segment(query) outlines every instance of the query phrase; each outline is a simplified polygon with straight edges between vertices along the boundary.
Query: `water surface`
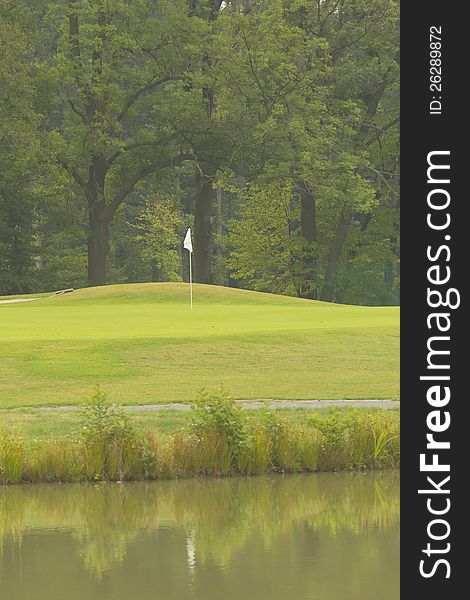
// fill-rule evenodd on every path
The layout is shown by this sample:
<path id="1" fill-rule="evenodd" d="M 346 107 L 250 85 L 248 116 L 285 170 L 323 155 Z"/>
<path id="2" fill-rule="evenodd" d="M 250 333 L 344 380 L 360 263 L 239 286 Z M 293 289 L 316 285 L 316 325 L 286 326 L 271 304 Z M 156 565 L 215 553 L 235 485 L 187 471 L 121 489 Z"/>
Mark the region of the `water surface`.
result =
<path id="1" fill-rule="evenodd" d="M 16 486 L 0 488 L 0 599 L 16 600 L 264 600 L 399 600 L 399 476 L 396 471 L 364 474 L 322 474 L 216 480 L 195 480 L 105 485 Z"/>

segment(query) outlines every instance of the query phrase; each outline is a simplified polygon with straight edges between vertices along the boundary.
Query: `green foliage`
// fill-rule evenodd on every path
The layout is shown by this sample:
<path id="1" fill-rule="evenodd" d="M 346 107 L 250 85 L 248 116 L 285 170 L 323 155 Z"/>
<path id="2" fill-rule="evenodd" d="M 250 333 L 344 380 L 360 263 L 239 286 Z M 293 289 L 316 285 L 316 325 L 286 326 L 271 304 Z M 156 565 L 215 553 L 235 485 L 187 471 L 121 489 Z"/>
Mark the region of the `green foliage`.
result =
<path id="1" fill-rule="evenodd" d="M 243 445 L 240 450 L 237 460 L 237 467 L 240 472 L 249 475 L 257 475 L 262 474 L 268 471 L 271 465 L 272 447 L 272 442 L 269 435 L 264 426 L 257 423 L 252 423 L 248 428 L 246 434 L 246 438 Z"/>
<path id="2" fill-rule="evenodd" d="M 292 201 L 291 186 L 279 183 L 264 186 L 253 184 L 243 192 L 239 218 L 230 223 L 229 228 L 232 251 L 229 263 L 234 278 L 243 280 L 256 290 L 295 295 L 293 267 L 295 254 L 299 244 L 299 237 L 293 231 L 293 222 L 299 218 Z"/>
<path id="3" fill-rule="evenodd" d="M 84 421 L 82 431 L 85 438 L 90 439 L 101 438 L 111 440 L 132 435 L 133 431 L 131 426 L 129 417 L 125 412 L 124 407 L 108 401 L 105 393 L 97 386 L 93 395 L 83 403 L 81 410 Z"/>
<path id="4" fill-rule="evenodd" d="M 159 193 L 154 197 L 146 197 L 144 208 L 137 218 L 137 222 L 134 226 L 138 232 L 135 240 L 143 247 L 142 256 L 152 267 L 154 281 L 181 281 L 181 263 L 180 248 L 183 235 L 183 217 L 178 196 L 165 196 Z"/>
<path id="5" fill-rule="evenodd" d="M 295 421 L 276 410 L 266 407 L 260 410 L 260 414 L 255 417 L 259 421 L 269 441 L 269 454 L 270 468 L 282 472 L 318 471 L 318 460 L 321 444 L 321 437 L 316 429 Z"/>
<path id="6" fill-rule="evenodd" d="M 1 4 L 0 9 L 0 44 L 2 51 L 0 58 L 0 147 L 0 293 L 28 292 L 34 289 L 37 284 L 34 264 L 35 244 L 34 218 L 38 200 L 35 195 L 35 179 L 38 173 L 37 167 L 38 155 L 38 128 L 39 116 L 35 109 L 35 104 L 37 92 L 33 76 L 32 61 L 32 49 L 28 41 L 27 32 L 23 30 L 12 6 Z"/>
<path id="7" fill-rule="evenodd" d="M 369 468 L 395 466 L 399 465 L 400 456 L 399 435 L 399 420 L 397 414 L 382 411 L 366 412 L 359 410 L 347 410 L 345 411 L 333 411 L 326 417 L 320 417 L 313 413 L 309 419 L 309 425 L 317 429 L 323 434 L 322 450 L 320 465 L 341 469 L 348 468 Z"/>
<path id="8" fill-rule="evenodd" d="M 193 405 L 193 416 L 190 427 L 193 432 L 201 439 L 205 439 L 210 448 L 215 436 L 219 436 L 226 444 L 233 461 L 239 455 L 241 447 L 246 439 L 245 419 L 241 406 L 236 403 L 227 391 L 222 388 L 217 391 L 200 390 Z"/>
<path id="9" fill-rule="evenodd" d="M 69 438 L 59 439 L 51 437 L 39 444 L 35 444 L 34 452 L 30 457 L 27 464 L 25 475 L 25 480 L 33 482 L 73 482 L 82 479 L 82 460 L 83 452 L 77 439 Z"/>
<path id="10" fill-rule="evenodd" d="M 141 459 L 142 445 L 129 418 L 123 407 L 108 401 L 105 394 L 97 387 L 93 396 L 85 402 L 81 410 L 84 418 L 82 433 L 84 440 L 84 468 L 87 479 L 106 479 L 117 480 L 131 475 L 135 476 L 144 471 L 144 466 Z"/>
<path id="11" fill-rule="evenodd" d="M 396 468 L 400 461 L 400 431 L 399 412 L 391 411 L 358 409 L 313 413 L 301 420 L 296 412 L 264 409 L 241 413 L 225 391 L 200 393 L 189 426 L 174 428 L 166 433 L 145 428 L 139 430 L 97 391 L 86 407 L 86 429 L 72 434 L 54 435 L 32 440 L 9 432 L 0 434 L 0 483 L 32 482 L 107 481 L 180 478 L 199 476 L 257 475 L 272 472 L 309 472 L 321 470 L 352 470 Z"/>
<path id="12" fill-rule="evenodd" d="M 181 242 L 185 226 L 201 218 L 205 227 L 194 227 L 196 249 L 208 245 L 211 283 L 248 286 L 254 289 L 346 303 L 397 304 L 399 283 L 399 150 L 398 146 L 399 80 L 398 2 L 394 0 L 319 2 L 275 0 L 251 3 L 248 11 L 233 3 L 219 11 L 220 3 L 199 2 L 189 11 L 187 0 L 143 0 L 131 4 L 123 0 L 32 3 L 4 1 L 0 8 L 0 88 L 5 91 L 0 100 L 0 293 L 20 293 L 104 283 L 103 275 L 86 275 L 96 258 L 92 248 L 105 260 L 109 252 L 106 282 L 175 281 L 181 278 Z M 210 197 L 200 200 L 198 182 L 203 178 L 212 185 L 222 179 L 228 191 L 217 208 Z"/>
<path id="13" fill-rule="evenodd" d="M 365 11 L 352 1 L 336 5 L 327 1 L 320 4 L 274 2 L 250 17 L 231 20 L 231 35 L 239 41 L 240 52 L 232 53 L 225 83 L 231 99 L 240 98 L 239 106 L 249 130 L 248 170 L 253 164 L 257 184 L 265 194 L 276 179 L 286 190 L 291 182 L 292 204 L 283 221 L 272 220 L 275 234 L 283 243 L 274 244 L 264 225 L 267 203 L 261 201 L 248 209 L 255 241 L 261 228 L 266 243 L 263 253 L 244 231 L 243 222 L 235 227 L 229 261 L 236 277 L 256 289 L 266 289 L 335 301 L 371 304 L 397 304 L 396 284 L 397 270 L 390 276 L 390 264 L 398 263 L 397 190 L 398 175 L 397 162 L 398 3 L 376 0 Z M 312 209 L 298 206 L 300 189 L 308 189 Z M 360 264 L 352 277 L 346 278 L 340 267 Z M 388 224 L 384 224 L 383 215 L 391 212 L 396 216 Z M 243 199 L 239 220 L 246 219 Z M 381 247 L 389 251 L 388 257 L 378 251 Z M 259 258 L 248 259 L 250 252 Z M 295 243 L 288 246 L 287 238 Z M 374 271 L 371 283 L 371 264 Z"/>

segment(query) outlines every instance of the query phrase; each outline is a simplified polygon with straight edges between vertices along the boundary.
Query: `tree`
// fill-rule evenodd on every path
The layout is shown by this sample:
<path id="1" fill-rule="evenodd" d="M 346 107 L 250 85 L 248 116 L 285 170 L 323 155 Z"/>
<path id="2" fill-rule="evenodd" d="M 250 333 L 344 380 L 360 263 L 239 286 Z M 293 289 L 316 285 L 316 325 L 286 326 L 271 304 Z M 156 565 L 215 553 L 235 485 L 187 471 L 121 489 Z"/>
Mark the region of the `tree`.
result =
<path id="1" fill-rule="evenodd" d="M 151 265 L 153 281 L 181 281 L 182 263 L 181 250 L 181 243 L 184 233 L 185 220 L 181 208 L 181 202 L 179 197 L 178 190 L 165 190 L 146 197 L 144 210 L 140 213 L 134 226 L 138 232 L 136 239 L 142 247 L 142 257 Z"/>
<path id="2" fill-rule="evenodd" d="M 290 182 L 275 182 L 267 185 L 251 184 L 242 193 L 242 203 L 239 217 L 229 223 L 231 251 L 229 262 L 234 278 L 241 280 L 256 290 L 284 294 L 298 294 L 295 273 L 295 263 L 297 259 L 300 239 L 293 225 L 298 219 L 298 210 L 293 201 Z"/>
<path id="3" fill-rule="evenodd" d="M 256 164 L 266 178 L 291 178 L 300 198 L 300 231 L 302 239 L 298 264 L 298 279 L 304 284 L 299 288 L 301 295 L 328 300 L 337 299 L 335 280 L 341 261 L 346 259 L 345 246 L 352 225 L 358 222 L 354 215 L 362 215 L 362 222 L 368 222 L 382 200 L 382 167 L 374 163 L 377 153 L 373 151 L 385 133 L 396 129 L 398 122 L 397 104 L 393 102 L 398 76 L 398 27 L 397 2 L 380 0 L 373 2 L 354 1 L 340 2 L 328 0 L 324 2 L 273 2 L 266 8 L 235 21 L 232 37 L 238 41 L 230 51 L 232 55 L 226 86 L 232 97 L 242 97 L 243 119 L 250 121 L 251 143 L 242 143 L 253 151 L 246 154 L 254 176 Z"/>
<path id="4" fill-rule="evenodd" d="M 232 45 L 227 50 L 223 67 L 226 74 L 224 85 L 227 104 L 236 105 L 238 112 L 233 115 L 235 124 L 244 123 L 248 126 L 235 128 L 232 134 L 239 151 L 240 161 L 248 173 L 262 181 L 290 181 L 300 202 L 300 241 L 296 263 L 296 288 L 301 296 L 318 297 L 323 280 L 321 258 L 325 243 L 319 234 L 325 216 L 317 217 L 319 208 L 336 218 L 341 206 L 347 202 L 357 210 L 370 208 L 373 197 L 373 188 L 357 171 L 364 162 L 363 154 L 357 152 L 353 141 L 360 122 L 360 113 L 349 99 L 333 98 L 333 83 L 327 41 L 319 36 L 313 37 L 286 18 L 283 2 L 272 2 L 266 8 L 232 20 Z M 329 229 L 327 225 L 322 227 L 324 235 L 329 236 Z M 234 156 L 233 169 L 240 167 Z"/>
<path id="5" fill-rule="evenodd" d="M 360 112 L 361 118 L 357 126 L 352 148 L 356 154 L 365 153 L 371 145 L 377 142 L 385 131 L 398 125 L 398 114 L 396 105 L 384 120 L 377 119 L 384 101 L 396 87 L 399 74 L 399 8 L 396 0 L 351 0 L 344 2 L 326 0 L 315 7 L 307 2 L 301 2 L 296 6 L 298 24 L 310 35 L 324 37 L 327 41 L 332 64 L 332 99 L 352 100 Z M 340 263 L 341 256 L 356 209 L 346 201 L 342 206 L 336 225 L 335 234 L 330 244 L 325 279 L 321 294 L 323 300 L 334 300 L 335 277 Z M 364 177 L 364 168 L 357 171 Z"/>
<path id="6" fill-rule="evenodd" d="M 179 164 L 192 157 L 176 142 L 173 134 L 159 118 L 158 107 L 171 99 L 168 90 L 174 82 L 184 79 L 197 39 L 197 23 L 193 24 L 186 14 L 184 3 L 164 0 L 156 5 L 150 0 L 142 0 L 131 5 L 123 0 L 79 0 L 51 5 L 49 16 L 61 31 L 54 55 L 47 65 L 55 81 L 57 96 L 54 119 L 57 123 L 49 135 L 58 162 L 76 183 L 86 204 L 88 215 L 88 284 L 103 285 L 106 279 L 106 260 L 109 249 L 109 226 L 119 206 L 129 198 L 138 183 L 163 169 Z"/>
<path id="7" fill-rule="evenodd" d="M 381 303 L 397 302 L 399 273 L 398 32 L 398 3 L 394 0 L 229 0 L 136 0 L 4 1 L 1 6 L 0 40 L 5 51 L 0 59 L 0 118 L 0 259 L 2 291 L 20 291 L 180 277 L 180 241 L 189 222 L 194 232 L 196 281 L 208 283 L 226 283 L 334 301 Z M 266 239 L 266 255 L 261 250 L 261 239 Z"/>
<path id="8" fill-rule="evenodd" d="M 218 20 L 225 3 L 221 0 L 188 0 L 188 13 L 192 21 L 197 22 L 200 34 L 200 52 L 187 81 L 176 90 L 173 96 L 173 104 L 168 119 L 181 143 L 189 146 L 195 161 L 194 192 L 194 243 L 195 281 L 202 283 L 212 283 L 213 226 L 215 221 L 215 209 L 216 199 L 214 186 L 218 170 L 224 167 L 230 160 L 231 150 L 229 138 L 226 134 L 224 113 L 220 111 L 218 104 L 219 53 Z"/>
<path id="9" fill-rule="evenodd" d="M 37 171 L 38 139 L 36 133 L 38 118 L 35 108 L 36 91 L 32 81 L 31 65 L 32 55 L 26 34 L 16 22 L 14 7 L 7 3 L 2 8 L 0 15 L 0 43 L 2 50 L 0 59 L 0 155 L 0 293 L 28 292 L 33 289 L 36 275 L 35 262 L 35 214 L 36 210 L 35 179 Z"/>

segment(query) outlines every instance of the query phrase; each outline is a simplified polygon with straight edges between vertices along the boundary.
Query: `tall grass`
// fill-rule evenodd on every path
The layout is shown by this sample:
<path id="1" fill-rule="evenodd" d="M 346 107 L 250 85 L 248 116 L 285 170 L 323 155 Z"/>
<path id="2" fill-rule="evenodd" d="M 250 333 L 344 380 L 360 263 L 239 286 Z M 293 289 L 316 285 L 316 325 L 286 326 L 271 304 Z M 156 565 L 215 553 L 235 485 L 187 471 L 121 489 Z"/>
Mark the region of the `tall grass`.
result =
<path id="1" fill-rule="evenodd" d="M 347 411 L 334 411 L 326 417 L 312 414 L 308 423 L 322 433 L 322 440 L 319 464 L 320 468 L 326 470 L 380 468 L 389 468 L 398 467 L 400 463 L 400 426 L 398 413 L 379 410 L 372 411 L 351 410 Z"/>
<path id="2" fill-rule="evenodd" d="M 400 458 L 399 416 L 398 412 L 357 410 L 335 411 L 326 414 L 313 414 L 301 424 L 287 415 L 265 408 L 249 416 L 238 408 L 225 392 L 200 395 L 190 426 L 165 435 L 158 435 L 152 431 L 145 434 L 138 433 L 119 407 L 109 404 L 98 389 L 93 400 L 88 403 L 84 412 L 85 422 L 82 431 L 73 437 L 51 438 L 32 447 L 26 445 L 23 440 L 9 433 L 0 433 L 0 483 L 39 482 L 111 481 L 180 478 L 200 476 L 256 475 L 270 472 L 298 472 L 324 470 L 352 470 L 393 468 L 399 466 Z"/>
<path id="3" fill-rule="evenodd" d="M 72 482 L 81 479 L 83 472 L 83 465 L 82 461 L 83 457 L 82 450 L 77 443 L 69 439 L 59 439 L 51 438 L 37 446 L 33 452 L 28 453 L 24 468 L 22 475 L 23 479 L 30 482 Z"/>
<path id="4" fill-rule="evenodd" d="M 0 483 L 18 483 L 22 478 L 24 466 L 24 447 L 22 439 L 8 433 L 4 433 L 0 431 Z"/>

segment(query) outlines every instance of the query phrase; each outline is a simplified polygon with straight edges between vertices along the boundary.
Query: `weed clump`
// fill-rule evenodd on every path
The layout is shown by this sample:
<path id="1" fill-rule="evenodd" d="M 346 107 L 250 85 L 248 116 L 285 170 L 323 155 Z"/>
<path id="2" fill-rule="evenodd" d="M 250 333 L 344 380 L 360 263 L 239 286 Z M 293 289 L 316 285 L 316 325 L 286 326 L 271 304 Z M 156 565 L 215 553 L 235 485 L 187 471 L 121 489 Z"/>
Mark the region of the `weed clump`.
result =
<path id="1" fill-rule="evenodd" d="M 205 390 L 200 391 L 197 396 L 192 409 L 192 419 L 190 425 L 190 431 L 193 437 L 193 452 L 200 468 L 195 471 L 207 474 L 227 474 L 236 467 L 239 456 L 247 441 L 246 418 L 242 411 L 241 406 L 237 404 L 225 390 L 221 389 L 211 393 Z"/>
<path id="2" fill-rule="evenodd" d="M 332 410 L 327 416 L 312 414 L 308 420 L 309 425 L 322 433 L 322 440 L 319 461 L 319 467 L 325 470 L 356 469 L 399 467 L 400 459 L 400 432 L 398 414 L 384 410 L 366 411 L 360 409 Z"/>
<path id="3" fill-rule="evenodd" d="M 83 468 L 86 479 L 93 480 L 119 480 L 138 477 L 144 475 L 143 447 L 142 440 L 137 434 L 127 414 L 122 406 L 108 401 L 106 395 L 97 387 L 92 397 L 85 402 L 81 410 L 84 421 L 81 434 L 83 438 Z"/>

